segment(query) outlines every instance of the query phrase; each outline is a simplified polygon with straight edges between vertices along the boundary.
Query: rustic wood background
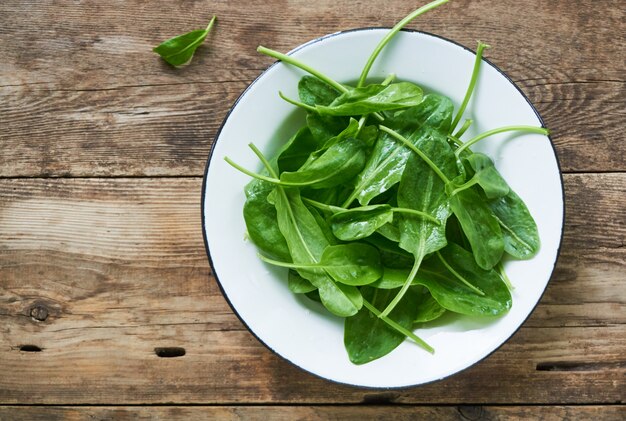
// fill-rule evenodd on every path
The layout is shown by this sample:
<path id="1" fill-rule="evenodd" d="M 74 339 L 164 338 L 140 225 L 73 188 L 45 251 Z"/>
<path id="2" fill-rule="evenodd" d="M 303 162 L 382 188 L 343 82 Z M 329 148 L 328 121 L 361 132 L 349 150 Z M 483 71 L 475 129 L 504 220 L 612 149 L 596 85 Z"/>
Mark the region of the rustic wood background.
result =
<path id="1" fill-rule="evenodd" d="M 390 26 L 422 2 L 393 1 L 377 2 L 346 0 L 155 1 L 123 0 L 3 0 L 0 4 L 0 410 L 0 419 L 131 419 L 170 418 L 279 419 L 448 418 L 471 419 L 586 418 L 623 419 L 626 384 L 626 281 L 625 2 L 618 0 L 454 0 L 411 25 L 473 47 L 478 38 L 494 46 L 486 55 L 520 86 L 550 126 L 564 175 L 566 198 L 566 224 L 561 255 L 546 293 L 531 317 L 513 338 L 485 361 L 445 381 L 421 387 L 390 391 L 365 390 L 332 384 L 293 367 L 260 345 L 237 319 L 219 292 L 204 251 L 200 223 L 200 196 L 204 166 L 217 129 L 233 101 L 272 60 L 254 53 L 259 43 L 285 52 L 308 40 L 337 30 L 367 26 Z M 189 67 L 172 69 L 150 51 L 153 46 L 174 35 L 204 26 L 213 13 L 219 21 Z M 185 356 L 161 359 L 154 349 L 184 347 Z"/>

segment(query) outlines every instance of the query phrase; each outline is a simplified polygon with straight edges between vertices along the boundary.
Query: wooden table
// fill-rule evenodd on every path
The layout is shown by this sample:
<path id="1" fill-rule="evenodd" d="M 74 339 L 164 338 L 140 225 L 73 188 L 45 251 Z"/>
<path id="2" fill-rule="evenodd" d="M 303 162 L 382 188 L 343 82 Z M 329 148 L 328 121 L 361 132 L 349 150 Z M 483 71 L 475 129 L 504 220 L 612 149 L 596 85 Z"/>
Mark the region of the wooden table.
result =
<path id="1" fill-rule="evenodd" d="M 486 55 L 520 86 L 550 126 L 562 168 L 566 195 L 566 224 L 559 262 L 540 305 L 513 338 L 483 362 L 447 380 L 422 387 L 388 391 L 364 390 L 330 383 L 295 368 L 263 347 L 241 324 L 220 294 L 206 257 L 200 226 L 200 196 L 204 167 L 216 130 L 240 92 L 272 61 L 254 52 L 259 43 L 285 52 L 310 39 L 342 29 L 367 26 L 391 26 L 418 4 L 404 1 L 369 2 L 340 0 L 188 1 L 131 1 L 7 0 L 0 2 L 0 411 L 0 419 L 164 418 L 287 419 L 435 418 L 498 419 L 541 417 L 623 419 L 626 384 L 626 261 L 625 4 L 618 0 L 539 1 L 495 0 L 454 0 L 410 26 L 446 37 L 473 48 L 479 38 L 493 46 Z M 203 27 L 213 13 L 220 21 L 189 67 L 174 70 L 150 51 L 152 47 L 170 36 Z M 156 348 L 183 353 L 179 358 L 159 358 Z"/>

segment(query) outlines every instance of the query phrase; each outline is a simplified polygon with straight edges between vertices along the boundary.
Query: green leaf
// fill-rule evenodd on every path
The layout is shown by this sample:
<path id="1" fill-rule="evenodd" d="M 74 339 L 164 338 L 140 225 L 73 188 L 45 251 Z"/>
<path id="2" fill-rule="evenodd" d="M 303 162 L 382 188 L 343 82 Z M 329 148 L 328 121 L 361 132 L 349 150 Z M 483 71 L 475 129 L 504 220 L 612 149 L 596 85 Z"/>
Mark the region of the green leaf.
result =
<path id="1" fill-rule="evenodd" d="M 359 139 L 349 138 L 344 140 L 341 140 L 331 146 L 315 160 L 310 160 L 297 171 L 293 172 L 283 172 L 280 176 L 280 181 L 287 185 L 317 188 L 327 188 L 348 182 L 357 174 L 359 173 L 365 164 L 365 145 Z"/>
<path id="2" fill-rule="evenodd" d="M 298 190 L 278 187 L 268 196 L 269 201 L 276 207 L 278 226 L 286 241 L 290 252 L 292 261 L 296 264 L 306 265 L 319 264 L 324 251 L 329 245 L 328 241 L 311 213 L 303 203 Z M 352 286 L 337 284 L 325 270 L 312 268 L 310 269 L 298 270 L 299 275 L 311 282 L 318 290 L 323 304 L 331 313 L 344 317 L 356 314 L 362 305 L 362 297 L 358 289 Z"/>
<path id="3" fill-rule="evenodd" d="M 312 134 L 308 127 L 304 126 L 289 140 L 281 150 L 280 154 L 278 157 L 277 162 L 279 173 L 287 171 L 296 171 L 307 161 L 309 157 L 319 146 L 319 144 Z"/>
<path id="4" fill-rule="evenodd" d="M 294 293 L 299 294 L 304 294 L 318 289 L 307 280 L 303 278 L 294 270 L 289 270 L 288 275 L 288 286 L 290 290 Z"/>
<path id="5" fill-rule="evenodd" d="M 475 173 L 470 180 L 463 185 L 459 186 L 451 194 L 461 190 L 472 185 L 477 184 L 482 188 L 487 198 L 492 199 L 504 196 L 509 192 L 510 188 L 506 182 L 495 167 L 493 161 L 487 156 L 481 153 L 471 153 L 464 160 L 468 163 Z"/>
<path id="6" fill-rule="evenodd" d="M 180 66 L 190 61 L 198 47 L 202 44 L 212 28 L 213 25 L 216 20 L 216 16 L 213 16 L 206 28 L 202 30 L 195 30 L 172 38 L 165 41 L 152 50 L 158 54 L 167 62 L 173 66 Z"/>
<path id="7" fill-rule="evenodd" d="M 429 291 L 426 290 L 425 292 L 419 295 L 419 299 L 416 304 L 417 310 L 417 314 L 414 320 L 415 323 L 424 323 L 429 322 L 435 320 L 443 315 L 446 311 L 432 296 Z"/>
<path id="8" fill-rule="evenodd" d="M 343 206 L 347 206 L 356 198 L 362 205 L 366 205 L 375 197 L 388 190 L 400 181 L 407 159 L 412 154 L 411 150 L 387 133 L 380 132 L 371 154 L 362 172 L 358 175 L 353 193 Z M 431 94 L 426 96 L 420 104 L 385 122 L 390 124 L 392 128 L 396 128 L 408 137 L 413 143 L 420 141 L 420 137 L 427 137 L 436 132 L 445 133 L 453 112 L 453 106 L 450 100 L 445 97 Z M 423 130 L 426 126 L 430 127 L 434 130 Z"/>
<path id="9" fill-rule="evenodd" d="M 331 104 L 335 99 L 341 95 L 341 93 L 331 86 L 315 77 L 306 75 L 302 77 L 298 84 L 298 92 L 300 100 L 304 103 L 313 106 L 318 105 L 327 106 Z"/>
<path id="10" fill-rule="evenodd" d="M 461 281 L 436 257 L 425 260 L 413 280 L 411 285 L 421 285 L 427 288 L 435 300 L 445 309 L 462 314 L 480 316 L 496 316 L 504 313 L 511 308 L 512 300 L 509 290 L 497 272 L 492 269 L 486 271 L 477 265 L 472 254 L 455 244 L 449 243 L 440 253 L 452 268 L 469 283 L 483 291 L 484 295 L 478 294 Z M 383 277 L 378 281 L 372 284 L 371 287 L 386 289 L 398 288 L 404 283 L 409 272 L 407 269 L 398 269 L 384 268 Z"/>
<path id="11" fill-rule="evenodd" d="M 462 228 L 465 235 L 469 241 L 476 261 L 481 268 L 486 269 L 491 269 L 501 260 L 504 250 L 504 242 L 502 232 L 498 221 L 487 204 L 473 187 L 461 191 L 449 197 L 450 205 Z"/>
<path id="12" fill-rule="evenodd" d="M 393 110 L 415 106 L 421 102 L 423 96 L 423 92 L 421 88 L 413 83 L 405 82 L 401 82 L 388 85 L 370 85 L 366 87 L 351 89 L 337 98 L 327 106 L 315 105 L 315 109 L 319 114 L 335 116 L 358 116 L 386 110 Z"/>
<path id="13" fill-rule="evenodd" d="M 393 329 L 384 321 L 364 307 L 354 316 L 345 319 L 344 344 L 351 362 L 355 364 L 364 364 L 384 356 L 392 351 L 404 341 L 405 336 Z M 417 314 L 416 303 L 418 299 L 416 291 L 408 291 L 407 299 L 402 302 L 390 313 L 388 317 L 409 331 Z M 397 291 L 363 287 L 361 290 L 364 298 L 377 308 L 385 308 L 393 298 Z"/>
<path id="14" fill-rule="evenodd" d="M 329 221 L 333 234 L 339 239 L 345 241 L 353 241 L 367 237 L 374 233 L 379 228 L 393 220 L 393 212 L 391 206 L 384 204 L 379 205 L 373 205 L 351 209 L 339 212 L 330 217 Z"/>
<path id="15" fill-rule="evenodd" d="M 273 191 L 275 186 L 273 184 L 260 180 L 254 179 L 245 187 L 246 199 L 243 209 L 243 215 L 249 237 L 261 251 L 266 254 L 282 260 L 290 261 L 291 257 L 285 239 L 279 229 L 277 223 L 277 216 L 275 207 L 267 199 L 269 193 Z"/>
<path id="16" fill-rule="evenodd" d="M 489 202 L 488 206 L 494 214 L 502 230 L 504 242 L 504 250 L 512 256 L 518 259 L 528 259 L 533 257 L 539 251 L 540 245 L 540 239 L 536 224 L 533 218 L 522 199 L 511 189 L 507 195 L 496 200 Z"/>

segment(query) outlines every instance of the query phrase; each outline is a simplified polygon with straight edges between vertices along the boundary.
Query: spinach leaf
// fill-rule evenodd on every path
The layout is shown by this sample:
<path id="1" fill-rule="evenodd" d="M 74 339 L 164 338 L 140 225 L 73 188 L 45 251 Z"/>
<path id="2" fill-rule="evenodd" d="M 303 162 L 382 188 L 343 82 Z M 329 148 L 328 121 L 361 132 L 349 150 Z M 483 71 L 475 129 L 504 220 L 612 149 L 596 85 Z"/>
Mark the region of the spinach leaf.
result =
<path id="1" fill-rule="evenodd" d="M 493 161 L 487 156 L 481 153 L 471 153 L 463 160 L 468 163 L 473 170 L 474 174 L 470 180 L 459 186 L 455 186 L 455 189 L 449 194 L 453 195 L 474 185 L 478 184 L 483 190 L 488 199 L 492 199 L 504 196 L 509 192 L 510 188 L 506 182 L 495 167 Z"/>
<path id="2" fill-rule="evenodd" d="M 443 315 L 446 311 L 432 296 L 426 288 L 426 291 L 418 295 L 418 301 L 414 304 L 417 308 L 417 313 L 414 320 L 415 323 L 424 323 L 429 322 L 435 320 Z"/>
<path id="3" fill-rule="evenodd" d="M 534 256 L 538 251 L 540 247 L 540 240 L 536 224 L 527 207 L 520 197 L 511 189 L 508 194 L 505 196 L 490 202 L 488 205 L 501 227 L 504 241 L 504 250 L 512 256 L 518 259 L 528 259 Z"/>
<path id="4" fill-rule="evenodd" d="M 373 198 L 386 191 L 399 182 L 407 160 L 410 155 L 411 151 L 386 132 L 380 132 L 371 154 L 364 169 L 357 178 L 355 186 L 351 195 L 344 203 L 344 207 L 348 206 L 354 199 L 358 199 L 360 204 L 367 205 Z M 450 99 L 437 95 L 427 95 L 420 104 L 403 112 L 408 114 L 399 116 L 389 120 L 389 124 L 408 136 L 409 140 L 415 143 L 423 136 L 428 136 L 432 131 L 420 130 L 423 126 L 428 126 L 438 131 L 445 130 L 452 116 L 453 107 Z"/>
<path id="5" fill-rule="evenodd" d="M 292 261 L 297 264 L 318 264 L 325 249 L 330 245 L 313 216 L 303 203 L 298 190 L 277 186 L 273 192 L 268 196 L 268 200 L 276 206 L 278 226 L 286 241 L 290 252 Z M 298 270 L 299 274 L 318 289 L 323 304 L 331 313 L 344 317 L 356 314 L 362 305 L 362 297 L 358 289 L 353 286 L 336 284 L 324 269 L 311 268 L 304 270 Z"/>
<path id="6" fill-rule="evenodd" d="M 384 267 L 395 268 L 411 268 L 414 260 L 412 255 L 399 247 L 397 242 L 394 242 L 386 238 L 379 233 L 375 233 L 364 240 L 378 248 L 381 258 Z"/>
<path id="7" fill-rule="evenodd" d="M 152 50 L 158 54 L 168 63 L 173 66 L 180 66 L 191 60 L 197 48 L 202 44 L 212 28 L 217 16 L 213 16 L 205 29 L 192 31 L 185 34 L 174 37 L 163 42 Z"/>
<path id="8" fill-rule="evenodd" d="M 321 80 L 315 77 L 306 75 L 301 78 L 298 84 L 298 92 L 300 100 L 305 104 L 313 106 L 318 105 L 327 106 L 333 102 L 341 93 L 333 87 Z"/>
<path id="9" fill-rule="evenodd" d="M 426 218 L 409 215 L 402 215 L 400 222 L 400 247 L 414 255 L 414 265 L 398 294 L 381 314 L 386 315 L 399 302 L 411 283 L 419 268 L 424 257 L 444 247 L 447 243 L 445 235 L 445 223 L 451 212 L 446 193 L 446 185 L 441 178 L 421 156 L 412 154 L 409 158 L 401 179 L 397 197 L 398 205 L 404 208 L 412 209 L 434 217 L 439 223 Z M 447 142 L 445 135 L 427 126 L 420 130 L 430 134 L 419 139 L 415 146 L 434 164 L 445 177 L 453 177 L 456 172 L 456 161 L 454 153 Z"/>
<path id="10" fill-rule="evenodd" d="M 393 110 L 415 106 L 421 102 L 423 96 L 423 92 L 421 88 L 413 83 L 405 82 L 400 82 L 387 85 L 368 85 L 367 87 L 350 89 L 349 91 L 336 98 L 332 103 L 327 106 L 316 104 L 314 108 L 319 114 L 335 116 L 358 116 L 386 110 Z"/>
<path id="11" fill-rule="evenodd" d="M 382 267 L 378 250 L 370 245 L 359 243 L 352 243 L 342 245 L 328 246 L 324 251 L 319 262 L 314 264 L 307 264 L 283 262 L 277 261 L 260 255 L 261 259 L 266 262 L 277 266 L 286 267 L 299 270 L 322 269 L 326 272 L 331 275 L 334 280 L 343 284 L 348 285 L 360 286 L 369 284 L 379 279 L 382 275 Z"/>
<path id="12" fill-rule="evenodd" d="M 388 354 L 404 341 L 405 336 L 392 328 L 384 321 L 366 308 L 362 308 L 356 315 L 345 319 L 344 328 L 344 342 L 350 361 L 356 364 L 365 364 Z M 417 315 L 417 308 L 415 304 L 418 300 L 416 291 L 408 291 L 407 299 L 402 302 L 390 313 L 389 317 L 404 328 L 410 330 Z M 377 308 L 385 308 L 396 294 L 396 290 L 383 290 L 375 288 L 363 287 L 361 291 L 365 299 Z"/>
<path id="13" fill-rule="evenodd" d="M 383 204 L 381 205 L 373 205 L 351 209 L 339 212 L 330 217 L 329 221 L 333 234 L 339 239 L 345 241 L 353 241 L 367 237 L 374 233 L 379 228 L 393 220 L 393 214 L 392 207 L 388 205 Z"/>
<path id="14" fill-rule="evenodd" d="M 308 162 L 297 171 L 293 172 L 283 172 L 280 176 L 280 180 L 283 184 L 291 186 L 305 186 L 313 188 L 326 188 L 335 186 L 347 182 L 360 172 L 365 164 L 366 157 L 365 152 L 365 145 L 360 140 L 352 138 L 341 140 L 331 146 L 316 159 Z"/>
<path id="15" fill-rule="evenodd" d="M 307 124 L 312 135 L 321 146 L 332 138 L 340 134 L 346 127 L 349 121 L 348 117 L 339 117 L 325 116 L 314 113 L 309 113 L 306 118 Z"/>
<path id="16" fill-rule="evenodd" d="M 299 130 L 294 135 L 285 145 L 281 150 L 277 160 L 279 174 L 286 171 L 297 171 L 309 158 L 312 153 L 317 150 L 320 145 L 312 134 L 310 130 L 306 125 Z"/>
<path id="17" fill-rule="evenodd" d="M 476 261 L 481 268 L 486 269 L 491 269 L 501 260 L 504 249 L 504 242 L 502 233 L 499 223 L 489 207 L 474 188 L 465 189 L 449 197 L 450 205 L 462 228 L 465 235 L 469 241 Z"/>
<path id="18" fill-rule="evenodd" d="M 290 290 L 294 293 L 299 294 L 304 294 L 318 289 L 314 286 L 307 280 L 303 278 L 294 270 L 290 269 L 288 273 L 288 286 Z"/>
<path id="19" fill-rule="evenodd" d="M 275 207 L 267 200 L 268 195 L 274 190 L 274 185 L 264 181 L 253 179 L 246 187 L 245 192 L 247 197 L 243 208 L 243 214 L 249 238 L 254 242 L 256 246 L 266 254 L 283 260 L 290 261 L 291 259 L 288 247 L 284 237 L 278 228 L 277 223 L 277 216 Z"/>
<path id="20" fill-rule="evenodd" d="M 412 282 L 412 285 L 421 285 L 427 288 L 435 300 L 447 310 L 462 314 L 480 316 L 496 316 L 504 313 L 510 309 L 512 302 L 510 293 L 506 285 L 494 269 L 484 270 L 477 265 L 471 253 L 455 244 L 449 243 L 440 253 L 452 268 L 469 283 L 483 291 L 484 295 L 478 294 L 461 281 L 437 258 L 430 258 L 424 261 Z M 405 269 L 398 269 L 384 268 L 383 277 L 378 281 L 372 284 L 371 287 L 386 289 L 398 288 L 406 281 L 409 270 Z"/>

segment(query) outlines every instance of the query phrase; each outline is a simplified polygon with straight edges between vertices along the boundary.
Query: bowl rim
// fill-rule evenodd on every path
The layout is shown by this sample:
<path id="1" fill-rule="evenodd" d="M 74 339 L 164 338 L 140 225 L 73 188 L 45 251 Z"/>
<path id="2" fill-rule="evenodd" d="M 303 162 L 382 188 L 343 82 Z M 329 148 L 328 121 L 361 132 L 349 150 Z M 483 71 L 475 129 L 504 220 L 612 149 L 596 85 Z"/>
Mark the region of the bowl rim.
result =
<path id="1" fill-rule="evenodd" d="M 423 386 L 449 378 L 477 365 L 489 357 L 498 350 L 514 336 L 526 322 L 533 313 L 543 297 L 553 275 L 561 253 L 566 216 L 565 195 L 563 175 L 559 158 L 551 134 L 546 135 L 552 149 L 557 166 L 561 189 L 561 199 L 563 204 L 560 236 L 554 262 L 547 282 L 537 301 L 528 314 L 515 330 L 504 340 L 492 350 L 472 364 L 437 379 L 411 385 L 393 386 L 369 386 L 340 381 L 326 377 L 302 367 L 281 354 L 264 341 L 251 329 L 232 303 L 221 282 L 218 275 L 214 270 L 213 261 L 209 247 L 206 229 L 206 217 L 205 210 L 207 177 L 216 144 L 231 114 L 241 100 L 248 92 L 270 69 L 279 64 L 280 60 L 273 63 L 262 71 L 242 92 L 237 98 L 226 114 L 219 128 L 215 134 L 205 166 L 201 194 L 201 224 L 204 244 L 211 270 L 222 295 L 236 316 L 244 326 L 261 344 L 278 357 L 305 372 L 323 380 L 339 385 L 368 390 L 402 390 Z M 300 45 L 285 54 L 291 55 L 305 48 L 330 38 L 350 33 L 377 30 L 391 30 L 391 27 L 361 27 L 336 32 L 313 39 Z M 520 87 L 502 70 L 496 65 L 482 56 L 482 61 L 493 68 L 513 86 L 530 107 L 541 124 L 541 127 L 546 128 L 545 123 L 538 111 Z M 465 50 L 474 55 L 475 51 L 458 42 L 445 37 L 425 31 L 406 28 L 402 28 L 401 32 L 415 33 L 432 37 L 452 44 Z"/>

